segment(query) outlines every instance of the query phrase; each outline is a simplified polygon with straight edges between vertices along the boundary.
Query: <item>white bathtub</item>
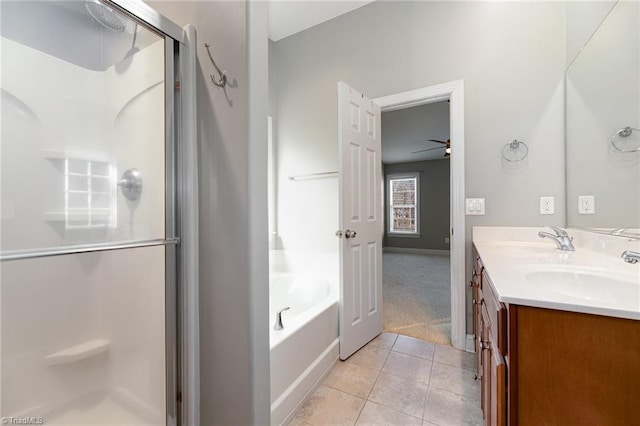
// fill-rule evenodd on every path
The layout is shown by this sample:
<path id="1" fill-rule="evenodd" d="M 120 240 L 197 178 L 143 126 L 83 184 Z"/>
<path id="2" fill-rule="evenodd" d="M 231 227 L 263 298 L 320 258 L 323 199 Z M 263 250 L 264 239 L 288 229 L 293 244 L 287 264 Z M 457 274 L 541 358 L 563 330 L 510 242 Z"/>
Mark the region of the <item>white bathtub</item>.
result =
<path id="1" fill-rule="evenodd" d="M 271 395 L 271 424 L 278 425 L 289 421 L 298 406 L 308 394 L 312 392 L 338 358 L 338 294 L 336 282 L 308 267 L 308 272 L 300 272 L 298 268 L 272 269 L 270 276 L 270 299 Z M 283 330 L 273 330 L 277 311 L 285 307 L 291 307 L 282 313 Z M 276 254 L 284 257 L 284 252 Z"/>

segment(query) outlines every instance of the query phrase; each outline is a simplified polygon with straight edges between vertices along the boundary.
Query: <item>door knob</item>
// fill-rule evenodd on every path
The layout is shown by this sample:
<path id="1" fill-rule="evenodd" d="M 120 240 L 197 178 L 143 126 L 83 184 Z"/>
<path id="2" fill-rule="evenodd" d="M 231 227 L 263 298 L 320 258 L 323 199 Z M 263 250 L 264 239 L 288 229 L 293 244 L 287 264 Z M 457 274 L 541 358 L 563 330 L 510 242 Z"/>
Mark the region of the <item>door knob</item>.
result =
<path id="1" fill-rule="evenodd" d="M 348 239 L 354 238 L 357 236 L 357 232 L 356 231 L 347 229 L 345 232 L 345 238 Z"/>
<path id="2" fill-rule="evenodd" d="M 338 238 L 342 238 L 343 236 L 343 232 L 341 230 L 337 230 L 335 233 L 335 234 Z"/>

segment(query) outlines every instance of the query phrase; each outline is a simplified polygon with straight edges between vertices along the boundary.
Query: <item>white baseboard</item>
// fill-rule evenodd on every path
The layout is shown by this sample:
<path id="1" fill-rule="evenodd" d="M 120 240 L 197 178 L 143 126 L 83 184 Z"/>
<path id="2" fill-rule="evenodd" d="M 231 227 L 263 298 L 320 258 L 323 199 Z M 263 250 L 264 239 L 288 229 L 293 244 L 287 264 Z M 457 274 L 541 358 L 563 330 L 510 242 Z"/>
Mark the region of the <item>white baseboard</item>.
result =
<path id="1" fill-rule="evenodd" d="M 442 256 L 450 256 L 450 250 L 422 249 L 413 248 L 391 247 L 384 247 L 382 252 L 391 253 L 397 253 L 416 254 L 420 254 Z"/>
<path id="2" fill-rule="evenodd" d="M 467 334 L 466 337 L 466 346 L 465 348 L 467 352 L 475 353 L 474 335 Z"/>

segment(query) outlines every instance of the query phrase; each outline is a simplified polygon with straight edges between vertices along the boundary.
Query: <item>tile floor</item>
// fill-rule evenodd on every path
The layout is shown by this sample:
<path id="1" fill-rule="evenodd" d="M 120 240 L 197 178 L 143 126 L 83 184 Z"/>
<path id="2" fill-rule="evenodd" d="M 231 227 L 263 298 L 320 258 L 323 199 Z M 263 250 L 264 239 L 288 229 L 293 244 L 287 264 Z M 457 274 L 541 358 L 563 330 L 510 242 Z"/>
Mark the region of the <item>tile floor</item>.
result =
<path id="1" fill-rule="evenodd" d="M 475 369 L 475 355 L 444 346 L 393 333 L 383 333 L 344 362 L 339 361 L 322 383 L 303 405 L 289 425 L 293 426 L 358 425 L 400 425 L 441 426 L 482 425 L 482 415 L 480 404 L 480 383 L 473 380 Z"/>

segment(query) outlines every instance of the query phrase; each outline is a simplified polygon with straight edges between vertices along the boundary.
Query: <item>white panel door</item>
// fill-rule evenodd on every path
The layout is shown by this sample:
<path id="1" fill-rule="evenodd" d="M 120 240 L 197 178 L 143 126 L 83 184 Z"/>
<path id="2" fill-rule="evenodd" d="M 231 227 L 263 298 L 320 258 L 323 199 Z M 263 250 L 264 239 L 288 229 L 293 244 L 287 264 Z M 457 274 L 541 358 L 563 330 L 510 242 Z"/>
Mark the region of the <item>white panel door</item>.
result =
<path id="1" fill-rule="evenodd" d="M 382 188 L 381 137 L 380 133 L 381 117 L 380 107 L 345 83 L 338 83 L 339 103 L 338 133 L 340 169 L 340 229 L 341 233 L 340 250 L 341 297 L 340 314 L 340 358 L 344 360 L 382 332 L 382 245 L 383 225 L 381 200 Z"/>

